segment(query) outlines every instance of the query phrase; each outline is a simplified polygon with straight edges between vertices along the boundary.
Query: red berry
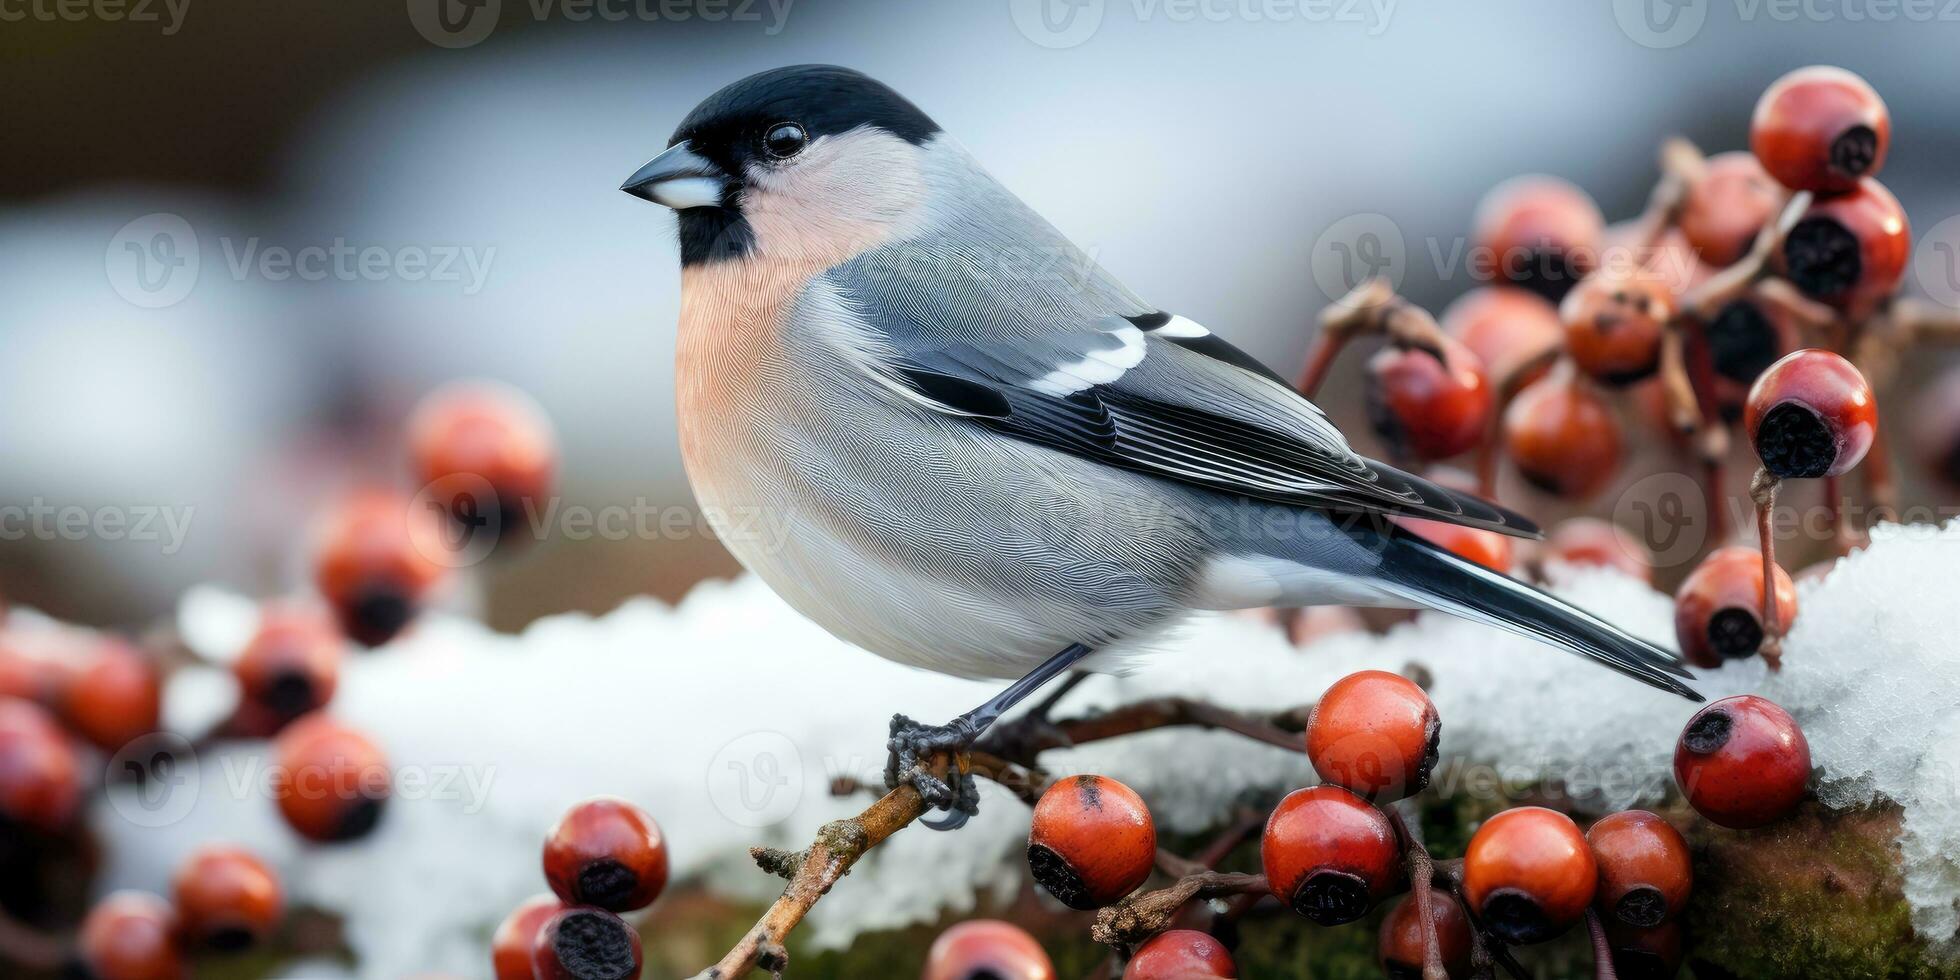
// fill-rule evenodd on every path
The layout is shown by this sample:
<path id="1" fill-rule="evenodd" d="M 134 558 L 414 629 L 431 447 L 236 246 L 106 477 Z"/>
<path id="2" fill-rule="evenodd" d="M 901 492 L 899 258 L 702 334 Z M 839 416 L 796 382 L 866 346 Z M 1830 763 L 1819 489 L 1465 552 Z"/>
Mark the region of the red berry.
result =
<path id="1" fill-rule="evenodd" d="M 1579 368 L 1603 383 L 1622 386 L 1652 375 L 1658 367 L 1665 325 L 1673 311 L 1673 299 L 1664 280 L 1646 271 L 1600 270 L 1587 277 L 1565 297 L 1559 309 L 1569 355 Z"/>
<path id="2" fill-rule="evenodd" d="M 1066 906 L 1083 910 L 1103 907 L 1127 895 L 1147 879 L 1155 863 L 1156 833 L 1153 819 L 1141 798 L 1126 785 L 1104 776 L 1084 775 L 1058 781 L 1045 790 L 1035 806 L 1026 854 L 1033 878 Z"/>
<path id="3" fill-rule="evenodd" d="M 1381 812 L 1351 792 L 1338 786 L 1324 785 L 1294 791 L 1284 798 L 1270 815 L 1262 841 L 1262 862 L 1272 893 L 1299 914 L 1320 925 L 1336 925 L 1358 919 L 1394 890 L 1403 876 L 1396 835 L 1389 821 Z"/>
<path id="4" fill-rule="evenodd" d="M 921 980 L 1055 980 L 1056 973 L 1048 955 L 1034 938 L 1018 926 L 998 920 L 972 920 L 954 924 L 939 935 L 930 948 Z"/>
<path id="5" fill-rule="evenodd" d="M 286 822 L 303 837 L 320 842 L 339 842 L 364 836 L 377 825 L 391 790 L 391 774 L 385 757 L 365 736 L 317 713 L 294 722 L 273 743 L 277 761 L 270 775 L 274 798 Z"/>
<path id="6" fill-rule="evenodd" d="M 533 954 L 538 936 L 547 921 L 565 907 L 554 895 L 545 894 L 532 897 L 513 910 L 499 925 L 492 938 L 492 959 L 494 980 L 534 980 Z"/>
<path id="7" fill-rule="evenodd" d="M 51 714 L 37 705 L 24 700 L 0 697 L 0 820 L 16 822 L 46 831 L 61 831 L 74 817 L 80 801 L 80 781 L 77 758 L 66 734 Z"/>
<path id="8" fill-rule="evenodd" d="M 1137 949 L 1123 972 L 1123 980 L 1235 980 L 1239 975 L 1233 958 L 1224 945 L 1207 933 L 1188 929 L 1171 929 L 1154 936 Z"/>
<path id="9" fill-rule="evenodd" d="M 1758 550 L 1744 546 L 1728 546 L 1709 554 L 1676 591 L 1675 625 L 1678 644 L 1684 657 L 1697 667 L 1712 668 L 1721 666 L 1726 660 L 1746 658 L 1757 653 L 1765 636 L 1760 616 L 1763 598 L 1762 560 Z M 1774 569 L 1778 622 L 1787 629 L 1797 613 L 1794 583 L 1779 566 Z"/>
<path id="10" fill-rule="evenodd" d="M 1911 416 L 1915 451 L 1929 471 L 1949 488 L 1960 488 L 1960 368 L 1945 373 L 1918 398 Z"/>
<path id="11" fill-rule="evenodd" d="M 1506 942 L 1528 944 L 1552 939 L 1580 920 L 1593 899 L 1597 882 L 1597 869 L 1591 849 L 1570 817 L 1542 807 L 1518 807 L 1499 813 L 1484 823 L 1473 835 L 1464 858 L 1463 886 L 1466 897 L 1487 928 Z"/>
<path id="12" fill-rule="evenodd" d="M 408 435 L 417 481 L 438 491 L 439 502 L 458 520 L 473 521 L 483 509 L 495 510 L 499 518 L 500 541 L 523 541 L 523 536 L 510 533 L 523 526 L 527 513 L 552 493 L 557 461 L 556 441 L 550 423 L 536 403 L 518 390 L 496 383 L 476 382 L 449 385 L 425 397 L 408 420 Z M 491 500 L 474 499 L 479 487 L 489 490 Z M 483 481 L 479 486 L 464 485 L 458 478 Z M 460 494 L 468 497 L 459 507 L 453 500 Z"/>
<path id="13" fill-rule="evenodd" d="M 1487 286 L 1468 291 L 1445 309 L 1440 322 L 1445 332 L 1468 348 L 1485 366 L 1487 377 L 1494 387 L 1509 383 L 1522 385 L 1542 375 L 1564 343 L 1564 333 L 1556 308 L 1539 294 L 1513 287 Z"/>
<path id="14" fill-rule="evenodd" d="M 1447 337 L 1443 338 L 1443 361 L 1426 351 L 1389 346 L 1382 349 L 1368 363 L 1365 391 L 1368 414 L 1375 430 L 1395 456 L 1429 461 L 1453 456 L 1476 446 L 1484 433 L 1491 408 L 1491 396 L 1480 360 L 1462 344 Z"/>
<path id="15" fill-rule="evenodd" d="M 1673 826 L 1653 813 L 1632 809 L 1609 815 L 1595 822 L 1586 835 L 1598 867 L 1598 884 L 1595 903 L 1602 915 L 1639 927 L 1650 927 L 1679 915 L 1686 905 L 1692 884 L 1691 859 L 1686 841 Z"/>
<path id="16" fill-rule="evenodd" d="M 277 877 L 257 856 L 237 847 L 209 846 L 199 849 L 179 869 L 173 881 L 173 899 L 183 934 L 194 946 L 221 951 L 237 951 L 263 942 L 276 930 L 283 915 L 283 894 Z"/>
<path id="17" fill-rule="evenodd" d="M 1688 723 L 1677 744 L 1674 760 L 1675 781 L 1694 810 L 1713 823 L 1737 830 L 1769 825 L 1792 811 L 1802 799 L 1811 768 L 1809 748 L 1804 735 L 1787 711 L 1760 697 L 1745 695 L 1722 699 L 1702 708 Z"/>
<path id="18" fill-rule="evenodd" d="M 1715 399 L 1725 418 L 1731 421 L 1739 419 L 1750 386 L 1777 360 L 1800 347 L 1800 331 L 1783 305 L 1762 300 L 1751 293 L 1732 300 L 1718 310 L 1691 339 L 1706 358 L 1713 375 Z"/>
<path id="19" fill-rule="evenodd" d="M 1780 359 L 1760 377 L 1750 391 L 1743 424 L 1764 467 L 1776 476 L 1790 480 L 1843 474 L 1861 462 L 1874 441 L 1878 422 L 1875 396 L 1861 373 L 1843 357 L 1825 350 L 1805 348 Z"/>
<path id="20" fill-rule="evenodd" d="M 1395 522 L 1410 531 L 1458 556 L 1493 570 L 1508 573 L 1512 568 L 1516 557 L 1512 538 L 1493 532 L 1460 526 L 1440 521 L 1412 518 L 1397 518 Z"/>
<path id="21" fill-rule="evenodd" d="M 308 608 L 275 606 L 266 608 L 257 631 L 232 668 L 240 687 L 241 711 L 249 713 L 255 730 L 269 734 L 302 715 L 322 708 L 330 701 L 336 688 L 345 640 L 329 619 Z"/>
<path id="22" fill-rule="evenodd" d="M 643 963 L 642 944 L 637 932 L 615 913 L 594 907 L 574 906 L 562 909 L 551 916 L 539 930 L 533 949 L 533 967 L 535 980 L 633 980 L 640 976 Z"/>
<path id="23" fill-rule="evenodd" d="M 1529 288 L 1554 302 L 1597 266 L 1604 222 L 1597 206 L 1584 192 L 1562 179 L 1541 175 L 1527 175 L 1504 182 L 1486 194 L 1478 206 L 1474 222 L 1473 243 L 1485 261 L 1493 262 L 1495 278 Z"/>
<path id="24" fill-rule="evenodd" d="M 122 639 L 104 636 L 93 642 L 80 669 L 66 683 L 61 713 L 68 727 L 105 752 L 116 752 L 132 740 L 159 730 L 161 718 L 161 679 L 150 657 Z"/>
<path id="25" fill-rule="evenodd" d="M 1419 917 L 1418 903 L 1412 895 L 1402 899 L 1382 922 L 1379 936 L 1378 958 L 1385 975 L 1392 980 L 1421 980 L 1425 954 L 1426 932 Z M 1444 892 L 1432 889 L 1429 897 L 1430 917 L 1438 942 L 1440 958 L 1450 980 L 1464 980 L 1472 975 L 1472 940 L 1468 918 L 1452 896 Z"/>
<path id="26" fill-rule="evenodd" d="M 1611 568 L 1644 582 L 1652 584 L 1652 552 L 1634 535 L 1612 523 L 1597 518 L 1579 517 L 1560 522 L 1550 533 L 1542 549 L 1544 562 L 1574 566 Z"/>
<path id="27" fill-rule="evenodd" d="M 1716 267 L 1731 265 L 1748 252 L 1762 227 L 1775 216 L 1783 202 L 1784 192 L 1764 169 L 1753 154 L 1738 151 L 1718 154 L 1708 159 L 1704 175 L 1688 188 L 1677 224 L 1686 241 L 1703 263 Z"/>
<path id="28" fill-rule="evenodd" d="M 1460 557 L 1500 572 L 1510 572 L 1515 562 L 1515 540 L 1509 536 L 1440 521 L 1399 517 L 1393 519 L 1398 525 Z M 1464 493 L 1475 494 L 1479 492 L 1474 478 L 1463 471 L 1448 467 L 1431 467 L 1424 476 L 1439 485 Z"/>
<path id="29" fill-rule="evenodd" d="M 387 642 L 412 620 L 447 569 L 438 559 L 445 554 L 436 518 L 406 498 L 391 493 L 370 491 L 357 494 L 345 501 L 329 516 L 315 561 L 315 583 L 332 608 L 345 634 L 368 647 Z"/>
<path id="30" fill-rule="evenodd" d="M 1683 954 L 1682 929 L 1679 920 L 1671 920 L 1652 928 L 1640 929 L 1609 919 L 1604 924 L 1613 963 L 1621 980 L 1670 980 L 1677 976 Z"/>
<path id="31" fill-rule="evenodd" d="M 145 892 L 119 891 L 104 898 L 91 909 L 81 926 L 77 941 L 79 959 L 91 980 L 177 980 L 186 974 L 183 957 L 177 941 L 177 919 L 169 904 L 159 897 Z"/>
<path id="32" fill-rule="evenodd" d="M 1425 789 L 1437 760 L 1441 726 L 1436 710 L 1423 689 L 1403 676 L 1367 669 L 1347 676 L 1329 687 L 1312 709 L 1306 733 L 1307 752 L 1317 772 L 1324 781 L 1349 789 L 1364 798 L 1379 802 L 1400 799 Z"/>
<path id="33" fill-rule="evenodd" d="M 653 902 L 665 887 L 669 871 L 669 857 L 663 834 L 654 820 L 631 802 L 603 796 L 577 804 L 564 815 L 548 837 L 543 848 L 543 867 L 550 888 L 568 904 L 591 905 L 619 913 L 642 908 Z"/>
<path id="34" fill-rule="evenodd" d="M 1558 370 L 1519 393 L 1508 408 L 1503 421 L 1504 447 L 1526 481 L 1548 494 L 1583 500 L 1597 494 L 1611 482 L 1621 461 L 1621 427 L 1610 406 L 1575 372 Z"/>
<path id="35" fill-rule="evenodd" d="M 1772 83 L 1757 103 L 1751 123 L 1751 148 L 1763 167 L 1781 183 L 1794 190 L 1840 192 L 1852 188 L 1861 177 L 1879 172 L 1889 147 L 1890 121 L 1886 105 L 1863 78 L 1841 68 L 1815 65 L 1790 72 Z"/>
<path id="36" fill-rule="evenodd" d="M 1778 256 L 1778 270 L 1807 296 L 1845 312 L 1853 321 L 1861 319 L 1898 289 L 1911 254 L 1909 219 L 1895 197 L 1879 182 L 1866 178 L 1851 191 L 1815 200 L 1788 233 Z"/>

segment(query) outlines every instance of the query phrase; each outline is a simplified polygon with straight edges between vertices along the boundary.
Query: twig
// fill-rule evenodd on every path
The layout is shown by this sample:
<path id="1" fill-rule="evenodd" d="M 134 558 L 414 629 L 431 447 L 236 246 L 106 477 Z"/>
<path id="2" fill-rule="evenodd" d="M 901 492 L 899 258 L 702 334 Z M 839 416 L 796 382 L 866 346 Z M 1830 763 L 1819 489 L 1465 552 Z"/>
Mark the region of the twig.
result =
<path id="1" fill-rule="evenodd" d="M 1091 935 L 1098 942 L 1123 948 L 1132 947 L 1166 928 L 1173 916 L 1192 898 L 1265 893 L 1270 889 L 1264 875 L 1202 871 L 1182 877 L 1169 887 L 1132 896 L 1098 911 Z"/>
<path id="2" fill-rule="evenodd" d="M 1423 351 L 1444 361 L 1444 336 L 1440 327 L 1429 313 L 1395 293 L 1387 279 L 1376 277 L 1363 282 L 1320 314 L 1320 329 L 1315 338 L 1307 363 L 1295 387 L 1308 399 L 1313 399 L 1341 350 L 1353 337 L 1366 333 L 1385 333 L 1397 346 Z"/>
<path id="3" fill-rule="evenodd" d="M 855 817 L 828 823 L 820 830 L 810 848 L 801 853 L 787 887 L 756 924 L 719 962 L 697 976 L 697 980 L 731 980 L 759 967 L 779 977 L 787 965 L 786 938 L 824 894 L 851 869 L 864 854 L 926 812 L 925 802 L 910 784 L 892 790 Z"/>
<path id="4" fill-rule="evenodd" d="M 1050 749 L 1064 748 L 1161 728 L 1187 726 L 1229 731 L 1266 744 L 1296 752 L 1305 752 L 1304 740 L 1274 723 L 1295 713 L 1290 712 L 1265 720 L 1208 703 L 1179 696 L 1143 700 L 1105 711 L 1062 720 L 1040 722 L 1029 729 L 1019 726 L 1019 719 L 1005 723 L 981 741 L 985 749 L 1005 760 L 1033 766 L 1036 754 Z"/>

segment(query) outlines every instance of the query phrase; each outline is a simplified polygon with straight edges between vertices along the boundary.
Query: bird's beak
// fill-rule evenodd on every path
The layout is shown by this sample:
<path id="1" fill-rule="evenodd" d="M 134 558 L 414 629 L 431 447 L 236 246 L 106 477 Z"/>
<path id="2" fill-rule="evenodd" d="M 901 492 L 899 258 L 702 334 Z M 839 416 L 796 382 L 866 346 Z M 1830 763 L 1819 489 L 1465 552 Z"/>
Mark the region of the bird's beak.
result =
<path id="1" fill-rule="evenodd" d="M 722 205 L 724 196 L 732 185 L 732 180 L 724 170 L 708 159 L 694 152 L 686 140 L 673 145 L 640 168 L 620 186 L 620 190 L 637 197 L 678 210 Z"/>

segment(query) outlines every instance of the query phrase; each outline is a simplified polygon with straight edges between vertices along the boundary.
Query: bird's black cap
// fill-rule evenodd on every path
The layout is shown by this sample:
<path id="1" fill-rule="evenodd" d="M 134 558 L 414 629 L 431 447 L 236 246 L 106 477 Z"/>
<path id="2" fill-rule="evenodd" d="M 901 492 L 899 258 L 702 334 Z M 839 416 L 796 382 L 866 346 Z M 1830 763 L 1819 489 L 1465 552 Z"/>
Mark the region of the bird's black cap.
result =
<path id="1" fill-rule="evenodd" d="M 869 123 L 916 145 L 940 131 L 936 123 L 893 89 L 855 70 L 831 65 L 795 65 L 764 71 L 729 84 L 702 102 L 680 123 L 669 145 L 688 139 L 703 153 L 731 139 L 754 139 L 764 128 L 779 122 L 797 122 L 813 137 L 843 133 Z"/>

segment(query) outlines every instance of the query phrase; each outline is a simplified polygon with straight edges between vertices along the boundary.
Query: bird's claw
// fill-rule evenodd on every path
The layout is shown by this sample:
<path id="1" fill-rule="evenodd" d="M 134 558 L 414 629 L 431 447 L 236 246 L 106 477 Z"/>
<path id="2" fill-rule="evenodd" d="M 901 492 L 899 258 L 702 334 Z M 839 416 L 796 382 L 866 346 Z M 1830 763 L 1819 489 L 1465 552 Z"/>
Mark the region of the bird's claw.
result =
<path id="1" fill-rule="evenodd" d="M 926 825 L 935 829 L 950 830 L 961 826 L 978 811 L 978 784 L 962 761 L 980 732 L 960 718 L 947 725 L 924 725 L 898 713 L 891 722 L 885 780 L 887 787 L 893 789 L 908 783 L 916 789 L 928 807 L 952 812 L 943 822 L 926 821 Z M 948 757 L 947 778 L 934 773 L 932 762 L 941 755 Z"/>

